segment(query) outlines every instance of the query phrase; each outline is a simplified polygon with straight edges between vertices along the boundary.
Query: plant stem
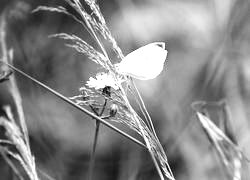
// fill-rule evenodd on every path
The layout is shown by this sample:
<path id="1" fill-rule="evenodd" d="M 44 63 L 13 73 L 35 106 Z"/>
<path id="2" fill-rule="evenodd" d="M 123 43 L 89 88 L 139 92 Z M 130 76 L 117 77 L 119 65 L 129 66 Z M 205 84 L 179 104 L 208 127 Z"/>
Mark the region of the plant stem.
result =
<path id="1" fill-rule="evenodd" d="M 122 87 L 120 88 L 123 95 L 123 96 L 125 103 L 127 106 L 137 124 L 145 143 L 146 143 L 147 148 L 152 159 L 157 171 L 159 176 L 162 179 L 160 180 L 164 180 L 164 177 L 158 162 L 157 162 L 154 152 L 152 151 L 152 147 L 150 142 L 149 141 L 149 137 L 147 137 L 145 133 L 146 131 L 146 130 L 142 125 L 142 124 L 138 118 L 136 113 L 130 104 L 128 99 L 127 98 L 126 94 L 123 88 Z M 147 128 L 149 128 L 148 126 Z"/>
<path id="2" fill-rule="evenodd" d="M 120 134 L 129 139 L 135 143 L 139 145 L 144 148 L 146 148 L 145 144 L 143 143 L 119 129 L 113 125 L 107 122 L 96 115 L 92 113 L 86 109 L 70 100 L 70 99 L 59 93 L 53 89 L 49 87 L 41 82 L 32 77 L 15 67 L 14 66 L 0 60 L 0 62 L 5 64 L 11 68 L 18 73 L 34 82 L 35 83 L 42 87 L 53 94 L 74 107 L 88 115 L 94 119 L 98 121 L 108 127 Z"/>
<path id="3" fill-rule="evenodd" d="M 94 141 L 92 149 L 90 163 L 88 175 L 88 180 L 92 180 L 94 167 L 95 163 L 96 149 L 98 139 L 100 124 L 100 122 L 96 120 L 95 133 L 94 137 Z M 97 113 L 100 118 L 103 114 L 107 104 L 107 100 L 105 97 L 105 101 L 102 108 L 101 112 L 98 114 L 97 112 L 96 115 Z"/>
<path id="4" fill-rule="evenodd" d="M 152 122 L 152 120 L 147 110 L 143 100 L 139 92 L 139 91 L 136 86 L 135 81 L 134 83 L 133 79 L 131 79 L 132 84 L 135 91 L 137 93 L 133 95 L 137 96 L 136 98 L 138 102 L 139 107 L 146 121 L 146 123 L 151 131 L 152 131 L 155 137 L 157 138 L 156 132 L 155 131 L 154 126 Z"/>
<path id="5" fill-rule="evenodd" d="M 92 180 L 94 167 L 95 163 L 96 149 L 97 142 L 98 138 L 100 123 L 99 121 L 96 121 L 95 133 L 94 137 L 94 141 L 92 149 L 90 163 L 88 175 L 88 180 Z"/>
<path id="6" fill-rule="evenodd" d="M 24 179 L 19 171 L 8 157 L 6 154 L 6 151 L 8 151 L 6 148 L 2 147 L 0 147 L 1 148 L 0 150 L 0 154 L 1 154 L 3 158 L 7 163 L 10 167 L 16 176 L 19 180 L 24 180 Z"/>

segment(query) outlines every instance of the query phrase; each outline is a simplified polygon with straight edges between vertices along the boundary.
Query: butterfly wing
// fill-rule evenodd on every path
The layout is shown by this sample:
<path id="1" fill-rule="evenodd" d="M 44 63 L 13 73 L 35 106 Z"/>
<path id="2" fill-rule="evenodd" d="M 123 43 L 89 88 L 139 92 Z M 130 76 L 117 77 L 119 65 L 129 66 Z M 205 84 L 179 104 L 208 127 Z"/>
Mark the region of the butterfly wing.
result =
<path id="1" fill-rule="evenodd" d="M 165 48 L 165 43 L 164 43 L 158 42 L 160 43 L 152 43 L 142 47 L 130 53 L 123 59 L 121 63 L 118 64 L 118 71 L 123 74 L 131 76 L 138 79 L 145 80 L 152 79 L 159 75 L 163 69 L 164 63 L 167 55 L 167 51 L 163 48 Z"/>

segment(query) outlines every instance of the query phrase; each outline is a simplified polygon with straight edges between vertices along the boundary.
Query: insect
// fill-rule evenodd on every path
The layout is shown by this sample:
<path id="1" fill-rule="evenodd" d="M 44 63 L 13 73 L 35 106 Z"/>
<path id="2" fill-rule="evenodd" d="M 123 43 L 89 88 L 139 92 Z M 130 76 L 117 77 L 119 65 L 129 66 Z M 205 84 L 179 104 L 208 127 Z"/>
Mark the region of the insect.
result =
<path id="1" fill-rule="evenodd" d="M 162 72 L 167 55 L 167 50 L 165 50 L 165 43 L 163 42 L 154 42 L 139 48 L 132 52 L 127 55 L 120 63 L 116 64 L 116 68 L 118 72 L 124 75 L 127 75 L 140 80 L 148 80 L 156 78 L 161 72 Z"/>

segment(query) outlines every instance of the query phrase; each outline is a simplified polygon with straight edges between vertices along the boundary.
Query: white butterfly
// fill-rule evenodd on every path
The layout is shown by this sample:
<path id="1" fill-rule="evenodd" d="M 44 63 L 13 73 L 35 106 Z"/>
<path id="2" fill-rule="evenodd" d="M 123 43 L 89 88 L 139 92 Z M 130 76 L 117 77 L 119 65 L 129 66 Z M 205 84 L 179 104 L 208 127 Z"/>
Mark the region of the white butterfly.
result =
<path id="1" fill-rule="evenodd" d="M 148 80 L 153 79 L 159 75 L 163 69 L 165 60 L 166 60 L 167 54 L 168 53 L 165 49 L 165 43 L 163 42 L 155 42 L 144 46 L 128 54 L 120 63 L 116 64 L 117 71 L 122 74 L 126 75 L 142 80 Z"/>

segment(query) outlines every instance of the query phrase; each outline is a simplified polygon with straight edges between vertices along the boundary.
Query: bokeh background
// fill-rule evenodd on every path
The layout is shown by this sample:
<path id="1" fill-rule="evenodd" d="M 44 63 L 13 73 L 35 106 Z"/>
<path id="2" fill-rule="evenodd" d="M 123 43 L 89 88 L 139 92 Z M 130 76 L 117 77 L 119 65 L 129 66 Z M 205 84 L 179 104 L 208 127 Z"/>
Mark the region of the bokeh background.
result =
<path id="1" fill-rule="evenodd" d="M 196 118 L 190 104 L 196 100 L 215 101 L 225 99 L 230 108 L 233 130 L 240 146 L 246 156 L 250 158 L 250 125 L 249 121 L 250 93 L 250 4 L 248 0 L 113 0 L 107 1 L 99 0 L 98 2 L 111 31 L 122 50 L 126 54 L 146 44 L 157 41 L 166 42 L 168 53 L 165 69 L 160 76 L 153 80 L 136 82 L 154 122 L 158 136 L 164 147 L 176 179 L 181 180 L 217 180 L 226 179 L 221 168 L 219 161 Z M 47 12 L 30 13 L 40 5 L 54 6 L 59 5 L 67 6 L 62 0 L 0 0 L 0 13 L 7 12 L 8 25 L 7 38 L 9 47 L 14 49 L 14 64 L 27 73 L 66 96 L 73 96 L 78 94 L 78 89 L 85 84 L 86 80 L 98 71 L 98 67 L 84 56 L 65 46 L 63 41 L 47 37 L 51 34 L 64 32 L 77 34 L 91 44 L 95 45 L 88 32 L 65 15 Z M 32 150 L 36 158 L 37 166 L 56 180 L 78 180 L 86 179 L 94 133 L 95 123 L 88 117 L 28 80 L 17 75 L 18 83 L 23 99 L 25 113 L 31 141 Z M 97 149 L 94 179 L 136 180 L 159 179 L 149 155 L 146 151 L 108 128 L 101 126 Z M 0 105 L 11 104 L 10 98 L 3 85 L 0 85 Z M 5 163 L 1 158 L 0 165 L 0 180 L 6 180 L 11 179 Z M 134 133 L 127 129 L 129 133 Z"/>

